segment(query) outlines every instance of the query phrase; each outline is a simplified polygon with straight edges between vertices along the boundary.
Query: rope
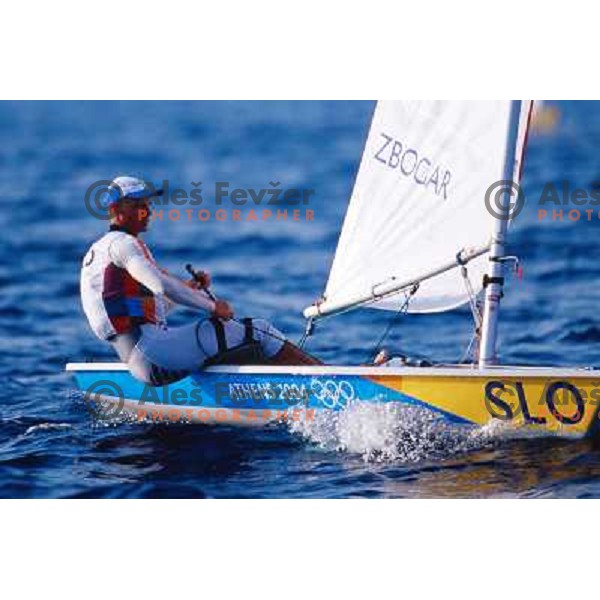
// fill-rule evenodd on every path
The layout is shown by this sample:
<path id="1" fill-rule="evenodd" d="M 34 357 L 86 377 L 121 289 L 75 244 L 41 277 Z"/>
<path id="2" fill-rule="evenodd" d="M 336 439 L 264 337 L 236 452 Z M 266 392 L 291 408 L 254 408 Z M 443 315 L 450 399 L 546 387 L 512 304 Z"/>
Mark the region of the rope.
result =
<path id="1" fill-rule="evenodd" d="M 314 319 L 311 316 L 307 321 L 305 330 L 301 338 L 298 343 L 298 347 L 302 350 L 306 342 L 307 338 L 313 335 L 315 327 Z"/>
<path id="2" fill-rule="evenodd" d="M 263 330 L 257 327 L 253 324 L 252 326 L 255 331 L 262 333 L 285 343 L 288 339 L 275 334 L 269 331 Z M 195 281 L 199 281 L 203 273 L 195 271 L 191 264 L 186 264 L 185 268 Z M 200 291 L 204 292 L 206 296 L 214 302 L 218 301 L 216 297 L 208 287 L 196 288 Z M 246 327 L 245 319 L 238 319 L 231 316 L 230 320 L 234 321 Z M 304 341 L 307 336 L 305 331 Z"/>
<path id="3" fill-rule="evenodd" d="M 389 297 L 404 292 L 405 294 L 405 302 L 395 314 L 388 325 L 375 348 L 373 352 L 378 352 L 382 343 L 386 338 L 395 322 L 399 316 L 408 310 L 408 306 L 412 297 L 418 289 L 420 284 L 416 282 L 408 293 L 403 290 L 398 290 L 394 292 L 377 297 L 363 303 L 362 306 L 367 306 L 380 300 L 385 297 Z M 311 316 L 307 321 L 305 330 L 297 345 L 302 349 L 306 342 L 307 338 L 313 335 L 315 328 L 315 321 Z M 275 334 L 269 331 L 263 330 L 253 325 L 254 330 L 284 342 L 288 339 Z M 206 288 L 199 288 L 199 290 L 205 292 L 210 299 L 216 299 L 210 290 Z M 334 316 L 338 316 L 355 309 L 355 307 L 350 307 L 338 313 Z M 186 265 L 186 270 L 195 276 L 196 274 L 191 265 Z M 243 321 L 231 316 L 231 320 L 244 325 Z M 323 315 L 321 319 L 326 318 L 333 315 Z"/>
<path id="4" fill-rule="evenodd" d="M 475 325 L 474 332 L 462 357 L 459 364 L 466 362 L 472 352 L 475 342 L 479 340 L 481 332 L 482 318 L 477 302 L 476 294 L 474 292 L 468 273 L 466 266 L 463 264 L 461 267 L 461 271 L 469 298 L 469 302 Z"/>
<path id="5" fill-rule="evenodd" d="M 302 348 L 306 342 L 307 338 L 313 336 L 316 326 L 316 322 L 314 317 L 310 317 L 307 321 L 306 327 L 304 332 L 298 343 L 298 347 Z M 388 298 L 403 293 L 406 295 L 405 287 L 404 289 L 398 290 L 374 297 L 360 304 L 361 307 L 367 307 L 371 304 L 378 302 L 383 298 Z M 318 320 L 322 321 L 329 318 L 343 315 L 356 309 L 358 306 L 350 306 L 333 314 L 320 315 Z M 414 294 L 420 285 L 417 281 L 411 289 L 410 296 Z"/>
<path id="6" fill-rule="evenodd" d="M 407 312 L 409 304 L 419 287 L 419 283 L 414 284 L 409 293 L 405 293 L 405 301 L 399 309 L 390 320 L 383 333 L 367 358 L 367 363 L 373 361 L 381 349 L 383 343 L 389 334 L 392 328 L 396 323 L 401 315 Z"/>

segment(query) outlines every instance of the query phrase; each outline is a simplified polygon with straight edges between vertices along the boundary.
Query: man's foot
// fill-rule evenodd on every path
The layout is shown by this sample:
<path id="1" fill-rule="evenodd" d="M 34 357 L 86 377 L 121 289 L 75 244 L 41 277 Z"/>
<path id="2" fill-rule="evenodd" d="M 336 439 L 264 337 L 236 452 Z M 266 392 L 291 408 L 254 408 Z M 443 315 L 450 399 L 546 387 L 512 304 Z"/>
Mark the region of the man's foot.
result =
<path id="1" fill-rule="evenodd" d="M 382 348 L 373 360 L 372 362 L 373 366 L 381 366 L 388 362 L 391 358 L 387 350 Z"/>

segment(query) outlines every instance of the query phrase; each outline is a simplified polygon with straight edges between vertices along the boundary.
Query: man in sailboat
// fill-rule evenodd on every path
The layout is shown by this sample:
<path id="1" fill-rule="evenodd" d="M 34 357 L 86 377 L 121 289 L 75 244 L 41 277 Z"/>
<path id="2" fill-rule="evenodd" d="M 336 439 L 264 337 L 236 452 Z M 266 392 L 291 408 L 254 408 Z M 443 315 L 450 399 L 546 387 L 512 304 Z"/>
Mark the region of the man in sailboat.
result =
<path id="1" fill-rule="evenodd" d="M 109 342 L 133 375 L 140 380 L 153 385 L 161 385 L 184 377 L 189 373 L 211 364 L 247 364 L 308 365 L 321 363 L 287 340 L 284 335 L 266 320 L 258 319 L 236 320 L 230 303 L 214 297 L 208 290 L 211 277 L 204 272 L 191 281 L 185 281 L 158 267 L 150 251 L 139 236 L 148 229 L 151 198 L 163 194 L 136 177 L 118 177 L 109 185 L 106 201 L 110 217 L 110 230 L 91 246 L 83 260 L 80 283 L 83 308 L 92 330 L 102 340 Z M 166 312 L 175 305 L 179 305 L 205 312 L 207 317 L 179 327 L 167 327 Z"/>

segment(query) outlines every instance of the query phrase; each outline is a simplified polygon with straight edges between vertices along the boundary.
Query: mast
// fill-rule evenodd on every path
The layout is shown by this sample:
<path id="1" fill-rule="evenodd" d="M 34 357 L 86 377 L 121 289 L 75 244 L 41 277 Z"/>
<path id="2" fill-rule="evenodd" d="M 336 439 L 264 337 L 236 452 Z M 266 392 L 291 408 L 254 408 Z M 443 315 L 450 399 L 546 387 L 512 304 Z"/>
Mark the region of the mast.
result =
<path id="1" fill-rule="evenodd" d="M 509 124 L 503 173 L 503 180 L 504 184 L 501 189 L 500 204 L 501 218 L 495 218 L 489 257 L 489 267 L 488 274 L 484 277 L 485 297 L 484 312 L 479 357 L 479 368 L 497 363 L 497 335 L 500 300 L 503 293 L 503 259 L 505 255 L 505 248 L 506 236 L 510 214 L 510 201 L 515 164 L 517 143 L 521 110 L 521 101 L 512 101 L 509 119 Z"/>

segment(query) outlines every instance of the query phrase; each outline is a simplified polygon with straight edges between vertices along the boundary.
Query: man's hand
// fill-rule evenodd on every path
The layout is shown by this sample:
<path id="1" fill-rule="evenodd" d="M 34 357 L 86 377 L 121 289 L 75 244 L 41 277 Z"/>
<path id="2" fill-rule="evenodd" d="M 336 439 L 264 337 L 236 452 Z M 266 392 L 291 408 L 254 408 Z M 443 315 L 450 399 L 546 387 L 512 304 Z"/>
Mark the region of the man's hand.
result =
<path id="1" fill-rule="evenodd" d="M 216 317 L 224 320 L 228 320 L 232 318 L 234 314 L 232 309 L 228 302 L 221 300 L 216 300 L 214 309 L 213 314 Z"/>
<path id="2" fill-rule="evenodd" d="M 211 275 L 207 272 L 202 271 L 198 273 L 197 272 L 197 276 L 189 281 L 188 285 L 196 289 L 200 289 L 209 288 L 211 284 Z"/>

